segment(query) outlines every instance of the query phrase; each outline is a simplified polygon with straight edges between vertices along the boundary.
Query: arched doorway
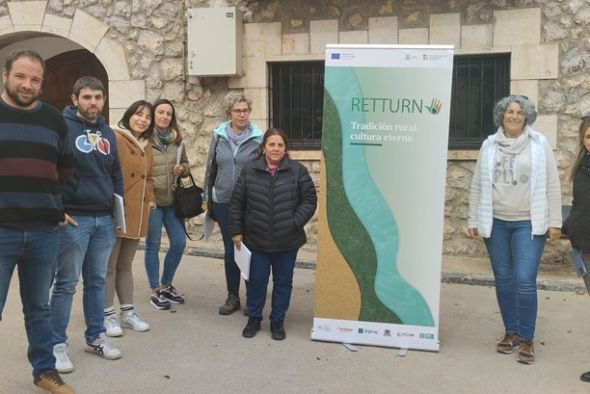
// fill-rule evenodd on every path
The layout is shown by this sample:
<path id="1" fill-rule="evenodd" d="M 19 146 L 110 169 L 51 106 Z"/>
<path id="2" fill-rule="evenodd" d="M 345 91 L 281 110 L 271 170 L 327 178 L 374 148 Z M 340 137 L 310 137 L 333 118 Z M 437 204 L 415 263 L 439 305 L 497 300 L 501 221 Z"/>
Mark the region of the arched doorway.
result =
<path id="1" fill-rule="evenodd" d="M 45 62 L 46 66 L 44 86 L 41 99 L 62 111 L 66 105 L 72 104 L 71 98 L 72 88 L 76 80 L 82 76 L 89 75 L 93 76 L 101 80 L 105 87 L 106 91 L 106 100 L 103 114 L 108 125 L 109 122 L 108 85 L 109 78 L 105 69 L 95 55 L 85 49 L 81 49 L 65 52 L 52 57 Z"/>

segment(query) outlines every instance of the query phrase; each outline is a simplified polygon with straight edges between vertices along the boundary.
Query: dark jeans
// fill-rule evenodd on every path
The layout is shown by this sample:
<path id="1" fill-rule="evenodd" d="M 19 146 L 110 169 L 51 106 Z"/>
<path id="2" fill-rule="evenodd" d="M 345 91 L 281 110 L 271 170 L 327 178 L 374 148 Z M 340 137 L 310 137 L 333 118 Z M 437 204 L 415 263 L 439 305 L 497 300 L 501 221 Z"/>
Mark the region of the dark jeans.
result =
<path id="1" fill-rule="evenodd" d="M 37 376 L 48 370 L 53 369 L 55 365 L 55 359 L 53 355 L 53 346 L 51 321 L 51 310 L 49 304 L 49 291 L 52 284 L 57 262 L 59 239 L 59 231 L 58 226 L 52 229 L 35 231 L 24 231 L 0 226 L 0 319 L 6 300 L 11 277 L 15 267 L 18 265 L 18 275 L 20 287 L 20 295 L 23 309 L 26 331 L 29 344 L 27 356 L 33 368 L 33 375 Z"/>
<path id="2" fill-rule="evenodd" d="M 221 231 L 224 245 L 224 263 L 226 282 L 228 295 L 232 295 L 239 298 L 239 291 L 241 278 L 240 274 L 240 270 L 234 260 L 234 245 L 229 232 L 229 203 L 219 203 L 213 202 L 213 211 Z"/>
<path id="3" fill-rule="evenodd" d="M 247 305 L 248 313 L 250 317 L 262 320 L 262 312 L 265 304 L 267 288 L 271 270 L 272 269 L 273 280 L 272 301 L 270 320 L 284 320 L 290 301 L 295 263 L 297 255 L 298 249 L 284 251 L 271 253 L 257 250 L 251 250 L 252 253 L 250 267 L 249 279 L 246 284 L 247 288 Z"/>

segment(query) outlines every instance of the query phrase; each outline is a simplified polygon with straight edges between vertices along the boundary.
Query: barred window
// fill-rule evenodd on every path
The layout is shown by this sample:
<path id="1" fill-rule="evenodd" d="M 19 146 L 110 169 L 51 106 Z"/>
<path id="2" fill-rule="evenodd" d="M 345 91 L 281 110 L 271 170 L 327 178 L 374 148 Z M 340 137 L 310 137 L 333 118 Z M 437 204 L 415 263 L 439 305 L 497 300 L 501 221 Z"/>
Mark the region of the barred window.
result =
<path id="1" fill-rule="evenodd" d="M 290 150 L 319 150 L 321 146 L 324 76 L 324 61 L 300 61 L 298 62 L 283 62 L 269 63 L 269 119 L 272 126 L 281 128 L 288 134 Z"/>
<path id="2" fill-rule="evenodd" d="M 495 103 L 510 92 L 510 54 L 500 54 L 470 55 L 458 55 L 454 57 L 449 138 L 449 150 L 460 150 L 479 149 L 482 142 L 487 136 L 494 133 L 496 129 L 493 123 L 493 117 L 492 113 Z"/>
<path id="3" fill-rule="evenodd" d="M 449 136 L 449 150 L 467 150 L 478 149 L 485 138 L 495 132 L 492 113 L 493 107 L 498 100 L 510 93 L 510 53 L 467 55 L 457 55 L 454 59 Z M 298 62 L 280 62 L 268 63 L 269 71 L 269 118 L 271 126 L 283 128 L 289 137 L 290 149 L 295 150 L 320 150 L 321 143 L 324 73 L 324 61 L 300 61 Z"/>

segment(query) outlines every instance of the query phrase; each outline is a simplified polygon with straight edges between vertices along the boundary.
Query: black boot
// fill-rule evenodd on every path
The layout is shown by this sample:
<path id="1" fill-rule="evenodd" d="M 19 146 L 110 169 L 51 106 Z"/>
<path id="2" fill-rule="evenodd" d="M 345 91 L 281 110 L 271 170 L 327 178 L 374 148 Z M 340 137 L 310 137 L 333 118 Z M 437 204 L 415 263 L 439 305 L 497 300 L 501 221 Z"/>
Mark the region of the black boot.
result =
<path id="1" fill-rule="evenodd" d="M 261 321 L 258 319 L 254 319 L 256 318 L 249 317 L 248 322 L 244 329 L 243 328 L 242 336 L 246 338 L 253 338 L 260 329 L 261 325 Z"/>
<path id="2" fill-rule="evenodd" d="M 281 320 L 271 320 L 270 322 L 271 338 L 275 340 L 284 340 L 286 337 L 286 333 L 284 329 L 283 321 Z"/>

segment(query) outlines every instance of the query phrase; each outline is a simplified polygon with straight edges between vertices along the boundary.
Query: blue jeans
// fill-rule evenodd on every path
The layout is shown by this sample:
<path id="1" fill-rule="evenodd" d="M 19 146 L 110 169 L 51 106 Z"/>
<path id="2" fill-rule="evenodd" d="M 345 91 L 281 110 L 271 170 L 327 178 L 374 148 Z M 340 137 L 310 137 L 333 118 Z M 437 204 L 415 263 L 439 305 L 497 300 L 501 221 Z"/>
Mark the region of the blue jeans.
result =
<path id="1" fill-rule="evenodd" d="M 79 226 L 66 226 L 61 229 L 58 264 L 51 300 L 51 320 L 54 344 L 63 343 L 67 340 L 66 330 L 69 322 L 74 293 L 81 274 L 83 279 L 83 308 L 86 326 L 85 336 L 86 342 L 92 342 L 104 331 L 104 293 L 108 260 L 115 241 L 115 230 L 113 218 L 109 216 L 73 216 Z"/>
<path id="2" fill-rule="evenodd" d="M 229 203 L 217 203 L 213 202 L 213 211 L 221 231 L 224 247 L 224 263 L 226 283 L 228 294 L 239 298 L 239 291 L 241 279 L 240 270 L 234 260 L 234 244 L 229 233 Z"/>
<path id="3" fill-rule="evenodd" d="M 159 206 L 151 211 L 148 224 L 148 234 L 146 239 L 145 266 L 150 288 L 154 289 L 159 287 L 160 284 L 168 286 L 172 284 L 173 278 L 182 257 L 186 244 L 186 238 L 183 225 L 180 220 L 176 217 L 173 206 Z M 165 227 L 169 240 L 170 245 L 165 257 L 163 270 L 161 279 L 159 275 L 159 253 L 161 241 L 161 234 L 162 226 Z"/>
<path id="4" fill-rule="evenodd" d="M 494 219 L 490 238 L 484 239 L 490 258 L 495 280 L 496 294 L 506 333 L 515 333 L 521 338 L 527 340 L 534 340 L 537 311 L 537 285 L 536 281 L 540 260 L 543 252 L 546 236 L 532 235 L 531 221 L 506 221 Z"/>
<path id="5" fill-rule="evenodd" d="M 49 292 L 53 279 L 57 258 L 57 247 L 59 240 L 59 231 L 57 227 L 51 229 L 35 231 L 25 231 L 0 226 L 0 321 L 6 301 L 12 274 L 17 264 L 20 289 L 20 294 L 24 315 L 25 327 L 29 344 L 27 355 L 33 369 L 33 375 L 37 376 L 55 367 L 55 359 L 53 355 L 52 329 L 50 324 L 51 312 L 49 304 Z"/>
<path id="6" fill-rule="evenodd" d="M 270 320 L 284 320 L 290 301 L 294 270 L 298 249 L 276 252 L 267 252 L 256 250 L 252 250 L 249 279 L 246 283 L 247 291 L 247 307 L 249 316 L 257 319 L 262 320 L 262 313 L 266 299 L 267 287 L 272 267 L 273 282 L 272 301 Z"/>

